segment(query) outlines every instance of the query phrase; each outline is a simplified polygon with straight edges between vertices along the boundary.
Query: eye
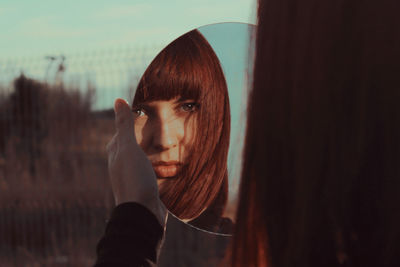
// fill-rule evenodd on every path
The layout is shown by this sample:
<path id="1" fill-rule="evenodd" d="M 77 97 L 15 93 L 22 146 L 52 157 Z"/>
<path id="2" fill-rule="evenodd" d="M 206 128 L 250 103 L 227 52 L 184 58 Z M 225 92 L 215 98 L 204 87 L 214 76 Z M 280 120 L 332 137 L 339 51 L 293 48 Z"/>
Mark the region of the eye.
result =
<path id="1" fill-rule="evenodd" d="M 181 105 L 181 109 L 186 112 L 192 112 L 197 110 L 198 106 L 198 104 L 194 102 L 190 102 L 188 103 L 184 103 Z"/>
<path id="2" fill-rule="evenodd" d="M 144 110 L 142 109 L 144 108 L 133 108 L 132 111 L 137 117 L 144 116 L 145 114 Z"/>

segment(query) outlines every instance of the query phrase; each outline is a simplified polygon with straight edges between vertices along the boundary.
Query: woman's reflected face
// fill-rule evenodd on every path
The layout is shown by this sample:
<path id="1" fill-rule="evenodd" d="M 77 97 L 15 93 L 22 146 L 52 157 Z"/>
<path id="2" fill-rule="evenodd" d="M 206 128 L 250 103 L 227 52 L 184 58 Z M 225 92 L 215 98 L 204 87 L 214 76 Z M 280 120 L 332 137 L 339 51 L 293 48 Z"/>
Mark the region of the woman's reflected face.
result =
<path id="1" fill-rule="evenodd" d="M 152 164 L 156 175 L 158 179 L 159 184 L 164 180 L 176 178 L 181 170 L 183 165 L 187 164 L 187 158 L 193 147 L 193 141 L 195 130 L 195 115 L 198 111 L 199 107 L 198 103 L 192 100 L 183 100 L 179 98 L 175 98 L 170 100 L 161 100 L 145 102 L 133 107 L 133 111 L 135 120 L 135 130 L 136 140 L 148 157 Z"/>

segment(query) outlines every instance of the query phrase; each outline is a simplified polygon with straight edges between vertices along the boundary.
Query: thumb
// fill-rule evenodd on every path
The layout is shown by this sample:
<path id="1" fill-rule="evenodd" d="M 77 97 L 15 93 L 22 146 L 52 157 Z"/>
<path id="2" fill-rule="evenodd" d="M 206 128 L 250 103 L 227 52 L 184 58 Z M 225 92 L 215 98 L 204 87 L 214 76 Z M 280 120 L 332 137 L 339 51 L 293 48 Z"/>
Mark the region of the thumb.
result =
<path id="1" fill-rule="evenodd" d="M 122 135 L 127 135 L 133 137 L 134 137 L 134 118 L 129 105 L 124 99 L 118 98 L 115 101 L 114 105 L 115 115 L 115 126 L 118 133 Z"/>

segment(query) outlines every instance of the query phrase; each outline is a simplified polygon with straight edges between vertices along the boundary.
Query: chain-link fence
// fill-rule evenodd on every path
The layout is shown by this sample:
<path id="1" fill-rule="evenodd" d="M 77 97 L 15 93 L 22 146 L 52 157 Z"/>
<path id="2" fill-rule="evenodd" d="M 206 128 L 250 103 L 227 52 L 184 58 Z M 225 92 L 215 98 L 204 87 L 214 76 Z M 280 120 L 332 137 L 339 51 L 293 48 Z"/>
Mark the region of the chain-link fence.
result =
<path id="1" fill-rule="evenodd" d="M 107 162 L 105 146 L 114 133 L 114 126 L 112 105 L 116 97 L 132 98 L 132 92 L 146 67 L 161 47 L 128 47 L 119 49 L 79 53 L 68 55 L 48 55 L 43 57 L 0 60 L 0 262 L 2 266 L 91 266 L 95 255 L 95 246 L 104 229 L 105 221 L 113 204 L 107 173 Z"/>

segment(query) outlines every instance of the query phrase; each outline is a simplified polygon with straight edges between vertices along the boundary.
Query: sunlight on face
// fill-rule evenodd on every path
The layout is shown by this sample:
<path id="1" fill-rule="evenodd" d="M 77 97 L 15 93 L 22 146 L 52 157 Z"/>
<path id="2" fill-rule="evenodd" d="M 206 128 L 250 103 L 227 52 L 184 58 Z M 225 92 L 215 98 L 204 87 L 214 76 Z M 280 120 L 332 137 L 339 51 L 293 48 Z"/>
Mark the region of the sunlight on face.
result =
<path id="1" fill-rule="evenodd" d="M 192 100 L 180 100 L 178 97 L 171 100 L 159 100 L 142 103 L 133 108 L 135 116 L 135 132 L 136 140 L 148 157 L 152 164 L 160 185 L 160 182 L 164 179 L 168 179 L 177 177 L 182 166 L 187 164 L 186 160 L 193 146 L 195 129 L 195 116 L 199 107 L 198 103 Z"/>

